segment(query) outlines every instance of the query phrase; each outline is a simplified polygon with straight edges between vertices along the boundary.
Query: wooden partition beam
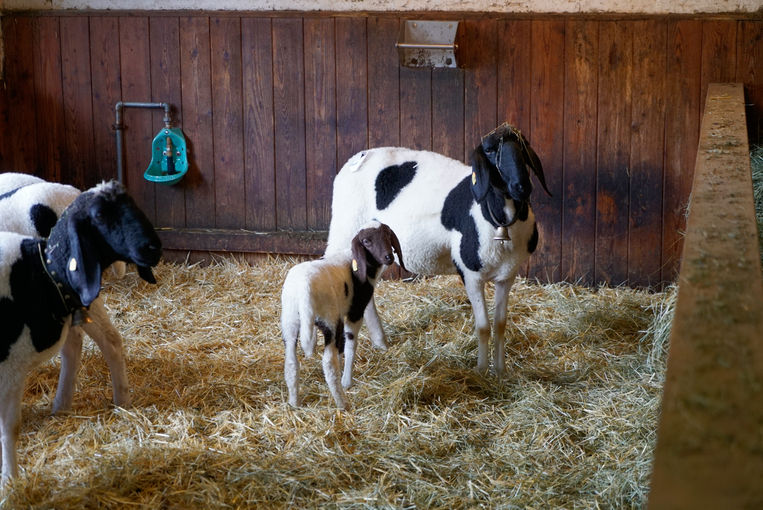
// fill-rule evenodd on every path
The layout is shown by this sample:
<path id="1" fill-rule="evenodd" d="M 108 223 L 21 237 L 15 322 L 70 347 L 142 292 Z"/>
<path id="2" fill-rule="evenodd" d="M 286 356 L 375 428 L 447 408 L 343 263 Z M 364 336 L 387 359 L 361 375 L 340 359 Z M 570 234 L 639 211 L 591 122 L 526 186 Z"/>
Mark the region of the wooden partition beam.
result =
<path id="1" fill-rule="evenodd" d="M 763 508 L 763 286 L 752 189 L 750 161 L 745 120 L 744 92 L 741 84 L 711 84 L 708 90 L 700 137 L 679 280 L 679 289 L 672 331 L 649 501 L 649 510 L 692 508 Z"/>

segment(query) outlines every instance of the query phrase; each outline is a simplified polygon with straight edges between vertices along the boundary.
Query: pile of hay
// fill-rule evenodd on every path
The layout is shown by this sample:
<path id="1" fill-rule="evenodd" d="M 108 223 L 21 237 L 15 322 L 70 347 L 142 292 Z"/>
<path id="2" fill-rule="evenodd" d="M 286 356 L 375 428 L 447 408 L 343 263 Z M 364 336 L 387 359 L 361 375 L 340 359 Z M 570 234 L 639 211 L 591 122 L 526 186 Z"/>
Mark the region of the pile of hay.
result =
<path id="1" fill-rule="evenodd" d="M 19 461 L 23 473 L 0 500 L 11 508 L 217 508 L 330 507 L 461 508 L 486 507 L 551 508 L 638 507 L 645 505 L 665 362 L 664 339 L 654 340 L 668 325 L 664 312 L 676 292 L 649 293 L 626 289 L 589 289 L 567 284 L 541 286 L 519 281 L 511 292 L 505 381 L 475 374 L 476 350 L 469 303 L 457 277 L 433 277 L 412 282 L 382 281 L 378 290 L 380 312 L 387 322 L 392 346 L 386 354 L 373 350 L 362 329 L 350 412 L 336 412 L 322 376 L 319 355 L 302 362 L 303 409 L 289 408 L 282 374 L 283 350 L 278 326 L 280 285 L 293 260 L 274 258 L 252 266 L 225 259 L 206 267 L 162 263 L 155 271 L 159 284 L 151 287 L 130 273 L 122 280 L 109 280 L 103 295 L 115 323 L 124 334 L 134 406 L 129 409 L 112 408 L 108 372 L 100 352 L 87 340 L 72 414 L 50 417 L 49 412 L 57 381 L 58 361 L 49 363 L 30 377 L 24 399 Z"/>

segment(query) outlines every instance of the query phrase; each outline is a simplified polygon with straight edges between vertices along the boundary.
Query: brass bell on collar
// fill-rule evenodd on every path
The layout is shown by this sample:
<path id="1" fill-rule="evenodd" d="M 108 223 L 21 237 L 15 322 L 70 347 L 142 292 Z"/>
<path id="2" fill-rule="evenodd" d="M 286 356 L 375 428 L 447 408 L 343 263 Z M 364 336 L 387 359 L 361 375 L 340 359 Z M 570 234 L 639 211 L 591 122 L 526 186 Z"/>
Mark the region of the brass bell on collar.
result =
<path id="1" fill-rule="evenodd" d="M 502 242 L 511 240 L 506 226 L 501 226 L 496 229 L 495 237 L 494 235 L 493 240 L 500 241 Z"/>

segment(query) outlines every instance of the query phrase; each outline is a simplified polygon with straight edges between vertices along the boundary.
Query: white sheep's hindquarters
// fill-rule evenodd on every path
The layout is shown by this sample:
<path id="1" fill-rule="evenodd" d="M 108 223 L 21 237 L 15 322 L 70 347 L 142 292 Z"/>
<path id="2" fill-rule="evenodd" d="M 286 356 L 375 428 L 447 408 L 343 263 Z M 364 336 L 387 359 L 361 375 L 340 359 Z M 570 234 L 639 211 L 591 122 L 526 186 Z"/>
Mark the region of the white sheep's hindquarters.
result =
<path id="1" fill-rule="evenodd" d="M 317 260 L 304 262 L 293 267 L 286 276 L 282 290 L 281 330 L 285 348 L 284 374 L 289 394 L 289 404 L 296 407 L 300 405 L 299 384 L 299 363 L 296 352 L 298 336 L 306 357 L 310 357 L 314 351 L 316 335 L 313 329 L 316 325 L 324 336 L 325 344 L 322 363 L 325 379 L 337 407 L 341 409 L 350 408 L 344 390 L 352 385 L 352 375 L 357 335 L 363 320 L 363 314 L 372 296 L 376 282 L 386 267 L 394 261 L 393 251 L 398 252 L 398 261 L 403 265 L 397 238 L 388 226 L 372 222 L 363 228 L 347 243 L 345 250 Z M 344 371 L 340 382 L 339 354 L 345 356 Z"/>
<path id="2" fill-rule="evenodd" d="M 391 147 L 372 149 L 358 153 L 347 162 L 335 178 L 332 203 L 332 212 L 326 256 L 341 250 L 361 224 L 373 218 L 388 225 L 397 234 L 408 271 L 424 275 L 458 273 L 463 282 L 472 306 L 479 345 L 477 368 L 484 373 L 489 367 L 488 358 L 490 327 L 484 293 L 484 283 L 495 281 L 494 346 L 494 370 L 499 377 L 504 373 L 504 340 L 508 293 L 518 271 L 537 247 L 538 233 L 529 199 L 532 187 L 527 166 L 534 172 L 545 189 L 545 179 L 537 156 L 518 131 L 504 125 L 485 137 L 474 151 L 471 167 L 436 153 Z M 365 312 L 365 320 L 374 345 L 386 345 L 386 338 L 372 298 Z M 505 228 L 509 239 L 500 242 L 494 239 L 499 228 Z"/>
<path id="3" fill-rule="evenodd" d="M 81 191 L 69 185 L 49 182 L 33 175 L 14 173 L 0 174 L 0 231 L 13 232 L 33 237 L 48 237 L 52 228 L 68 206 L 80 195 Z M 102 301 L 99 297 L 91 305 L 88 312 L 91 321 L 71 328 L 68 338 L 61 351 L 61 368 L 57 390 L 52 409 L 53 414 L 71 409 L 76 378 L 81 358 L 83 329 L 92 338 L 103 354 L 111 375 L 114 405 L 127 408 L 131 403 L 130 391 L 123 349 L 123 338 L 110 321 Z M 125 263 L 117 260 L 111 267 L 118 276 L 124 275 Z"/>
<path id="4" fill-rule="evenodd" d="M 161 255 L 161 243 L 149 221 L 119 183 L 105 183 L 79 195 L 53 227 L 48 240 L 0 231 L 0 320 L 3 326 L 0 330 L 0 445 L 2 449 L 2 484 L 17 475 L 16 445 L 20 424 L 20 406 L 25 378 L 31 370 L 57 353 L 71 331 L 71 326 L 86 318 L 86 310 L 96 299 L 100 291 L 102 270 L 118 259 L 135 263 L 142 278 L 154 283 L 151 267 L 157 264 Z"/>

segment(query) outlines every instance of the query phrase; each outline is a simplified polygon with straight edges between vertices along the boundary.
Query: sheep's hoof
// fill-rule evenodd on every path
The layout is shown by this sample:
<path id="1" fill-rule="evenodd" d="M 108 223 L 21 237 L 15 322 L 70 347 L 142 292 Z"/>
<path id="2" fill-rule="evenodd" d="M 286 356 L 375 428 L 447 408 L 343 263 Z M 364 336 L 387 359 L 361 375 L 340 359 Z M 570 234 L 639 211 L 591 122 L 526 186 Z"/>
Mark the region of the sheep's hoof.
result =
<path id="1" fill-rule="evenodd" d="M 346 390 L 352 387 L 353 382 L 352 379 L 347 380 L 343 379 L 342 380 L 342 387 Z"/>
<path id="2" fill-rule="evenodd" d="M 383 337 L 382 339 L 373 341 L 372 342 L 374 348 L 383 352 L 387 351 L 389 347 L 388 342 Z"/>

